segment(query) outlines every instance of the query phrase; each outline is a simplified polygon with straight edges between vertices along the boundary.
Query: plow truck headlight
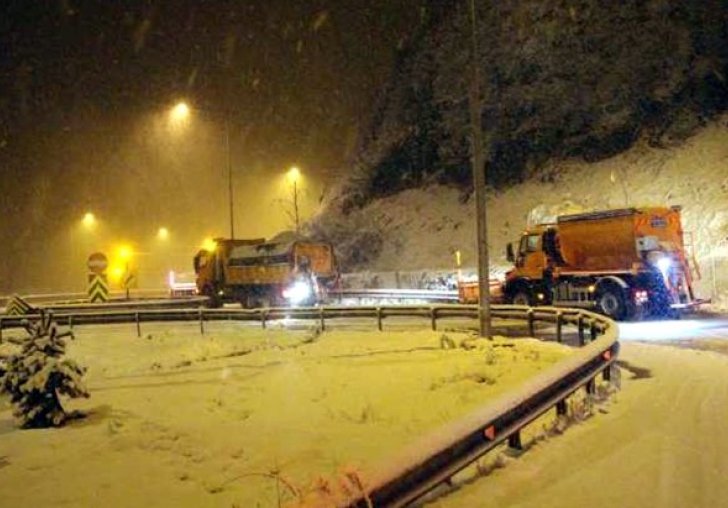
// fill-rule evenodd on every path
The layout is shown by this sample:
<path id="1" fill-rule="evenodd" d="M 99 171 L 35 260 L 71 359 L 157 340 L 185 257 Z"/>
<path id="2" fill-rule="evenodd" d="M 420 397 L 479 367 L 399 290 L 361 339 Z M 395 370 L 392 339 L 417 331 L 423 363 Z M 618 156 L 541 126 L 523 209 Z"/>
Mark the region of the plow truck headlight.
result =
<path id="1" fill-rule="evenodd" d="M 659 270 L 664 274 L 669 270 L 671 266 L 671 262 L 670 258 L 666 257 L 660 257 L 656 262 L 656 264 Z"/>
<path id="2" fill-rule="evenodd" d="M 299 281 L 294 283 L 283 291 L 283 296 L 289 301 L 293 304 L 297 304 L 303 302 L 311 296 L 312 292 L 310 284 L 303 282 Z"/>

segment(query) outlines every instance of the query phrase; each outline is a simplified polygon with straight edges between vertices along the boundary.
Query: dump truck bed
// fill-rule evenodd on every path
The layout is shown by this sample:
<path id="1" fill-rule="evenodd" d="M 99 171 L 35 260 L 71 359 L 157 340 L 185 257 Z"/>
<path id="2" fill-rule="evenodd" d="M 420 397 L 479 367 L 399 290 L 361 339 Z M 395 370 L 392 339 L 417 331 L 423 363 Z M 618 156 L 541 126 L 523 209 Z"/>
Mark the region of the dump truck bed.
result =
<path id="1" fill-rule="evenodd" d="M 632 208 L 563 216 L 557 218 L 559 248 L 564 259 L 564 269 L 595 272 L 604 271 L 626 271 L 636 269 L 642 262 L 642 252 L 660 248 L 668 251 L 683 252 L 682 227 L 680 221 L 679 208 L 652 207 L 650 208 Z"/>

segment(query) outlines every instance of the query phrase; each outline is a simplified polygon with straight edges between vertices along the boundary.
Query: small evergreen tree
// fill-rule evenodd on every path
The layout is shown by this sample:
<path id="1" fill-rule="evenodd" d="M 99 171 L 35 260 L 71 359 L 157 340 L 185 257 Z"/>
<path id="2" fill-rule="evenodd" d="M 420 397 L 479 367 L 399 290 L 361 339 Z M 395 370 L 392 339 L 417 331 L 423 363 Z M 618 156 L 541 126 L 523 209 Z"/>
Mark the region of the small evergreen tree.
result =
<path id="1" fill-rule="evenodd" d="M 63 425 L 69 416 L 62 407 L 60 396 L 65 395 L 73 398 L 89 396 L 82 378 L 86 369 L 70 359 L 64 359 L 66 344 L 65 337 L 73 338 L 72 331 L 59 332 L 51 315 L 41 310 L 39 319 L 34 322 L 25 322 L 24 327 L 30 336 L 15 342 L 20 345 L 20 353 L 0 356 L 0 393 L 9 393 L 14 409 L 14 414 L 21 422 L 22 428 L 42 428 Z"/>

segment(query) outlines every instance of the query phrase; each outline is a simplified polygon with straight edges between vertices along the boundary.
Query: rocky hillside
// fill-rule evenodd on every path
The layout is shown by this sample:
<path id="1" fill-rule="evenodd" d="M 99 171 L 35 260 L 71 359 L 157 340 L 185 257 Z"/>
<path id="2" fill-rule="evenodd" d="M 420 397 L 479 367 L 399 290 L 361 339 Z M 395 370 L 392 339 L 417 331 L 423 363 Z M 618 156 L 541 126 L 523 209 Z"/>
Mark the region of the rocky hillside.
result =
<path id="1" fill-rule="evenodd" d="M 550 161 L 578 158 L 591 162 L 609 158 L 628 149 L 640 139 L 655 147 L 673 147 L 689 137 L 728 106 L 728 90 L 725 77 L 728 64 L 728 2 L 724 0 L 660 0 L 609 2 L 594 0 L 523 0 L 512 2 L 475 2 L 476 35 L 482 111 L 480 116 L 489 184 L 500 189 L 523 180 Z M 433 2 L 417 35 L 401 52 L 391 81 L 374 109 L 368 128 L 362 133 L 351 176 L 336 204 L 345 212 L 371 200 L 431 182 L 452 183 L 466 189 L 471 185 L 469 91 L 473 81 L 471 63 L 472 36 L 470 2 Z"/>

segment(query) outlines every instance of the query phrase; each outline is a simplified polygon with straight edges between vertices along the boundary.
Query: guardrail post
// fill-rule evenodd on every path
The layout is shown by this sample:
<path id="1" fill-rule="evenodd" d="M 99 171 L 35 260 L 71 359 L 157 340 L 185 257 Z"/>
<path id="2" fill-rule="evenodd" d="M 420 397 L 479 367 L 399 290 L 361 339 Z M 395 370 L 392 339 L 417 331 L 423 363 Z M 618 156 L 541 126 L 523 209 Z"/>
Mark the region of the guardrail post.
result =
<path id="1" fill-rule="evenodd" d="M 73 331 L 73 315 L 70 315 L 68 318 L 68 325 L 71 332 Z"/>
<path id="2" fill-rule="evenodd" d="M 535 337 L 535 329 L 534 310 L 533 308 L 529 308 L 528 312 L 527 310 L 528 324 L 529 336 L 531 337 Z"/>
<path id="3" fill-rule="evenodd" d="M 382 308 L 377 306 L 376 310 L 376 314 L 377 320 L 378 330 L 381 331 L 383 330 L 383 324 L 382 319 L 383 321 L 382 314 Z"/>
<path id="4" fill-rule="evenodd" d="M 139 312 L 135 312 L 135 319 L 137 331 L 137 337 L 139 338 L 141 337 L 140 318 L 140 314 Z"/>
<path id="5" fill-rule="evenodd" d="M 3 327 L 2 318 L 0 318 L 0 343 L 2 340 L 2 333 Z"/>
<path id="6" fill-rule="evenodd" d="M 596 383 L 594 378 L 590 378 L 592 379 L 588 380 L 585 386 L 587 394 L 591 395 L 595 394 L 596 390 Z"/>
<path id="7" fill-rule="evenodd" d="M 607 382 L 611 381 L 611 377 L 612 365 L 614 364 L 609 364 L 603 371 L 602 376 L 603 380 Z"/>
<path id="8" fill-rule="evenodd" d="M 266 309 L 260 309 L 260 313 L 262 328 L 265 329 L 267 328 L 266 317 L 267 319 L 267 313 Z"/>
<path id="9" fill-rule="evenodd" d="M 556 342 L 560 343 L 564 341 L 564 315 L 560 310 L 556 310 Z"/>
<path id="10" fill-rule="evenodd" d="M 590 335 L 591 341 L 597 340 L 596 339 L 598 335 L 597 325 L 597 321 L 596 320 L 592 320 L 590 326 Z"/>
<path id="11" fill-rule="evenodd" d="M 515 450 L 522 451 L 523 449 L 521 438 L 520 431 L 516 431 L 515 433 L 511 434 L 508 438 L 508 447 Z"/>
<path id="12" fill-rule="evenodd" d="M 320 324 L 320 328 L 322 332 L 325 331 L 325 319 L 324 308 L 320 306 L 319 310 Z"/>
<path id="13" fill-rule="evenodd" d="M 431 320 L 431 327 L 432 331 L 437 331 L 437 310 L 434 306 L 430 308 Z"/>
<path id="14" fill-rule="evenodd" d="M 201 307 L 198 311 L 199 320 L 200 330 L 201 335 L 203 335 L 205 334 L 204 325 L 204 321 L 202 308 Z"/>
<path id="15" fill-rule="evenodd" d="M 579 342 L 579 346 L 583 346 L 585 345 L 584 322 L 584 316 L 580 314 L 578 317 L 577 322 L 578 334 Z"/>
<path id="16" fill-rule="evenodd" d="M 568 411 L 567 403 L 566 400 L 561 400 L 556 403 L 556 411 L 558 416 L 566 416 Z"/>

